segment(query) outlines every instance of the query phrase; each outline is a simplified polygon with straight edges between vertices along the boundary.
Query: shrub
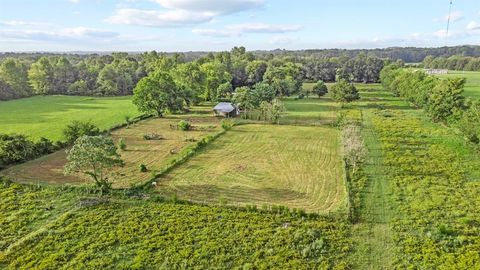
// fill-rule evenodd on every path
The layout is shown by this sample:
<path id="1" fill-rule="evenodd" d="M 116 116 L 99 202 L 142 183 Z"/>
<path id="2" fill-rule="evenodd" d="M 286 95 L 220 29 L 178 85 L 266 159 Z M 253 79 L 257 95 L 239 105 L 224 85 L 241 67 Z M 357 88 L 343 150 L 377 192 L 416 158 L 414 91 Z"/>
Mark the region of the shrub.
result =
<path id="1" fill-rule="evenodd" d="M 64 129 L 63 133 L 67 143 L 71 144 L 75 142 L 79 137 L 86 136 L 95 136 L 100 135 L 101 132 L 99 128 L 92 123 L 90 122 L 73 121 Z"/>
<path id="2" fill-rule="evenodd" d="M 38 142 L 34 142 L 30 140 L 24 135 L 4 135 L 0 134 L 0 168 L 6 167 L 6 166 L 31 160 L 43 155 L 51 153 L 61 148 L 63 146 L 53 144 L 51 141 L 45 138 L 41 138 Z"/>
<path id="3" fill-rule="evenodd" d="M 9 165 L 26 161 L 32 159 L 36 156 L 35 145 L 32 141 L 28 140 L 25 135 L 0 135 L 0 168 Z"/>
<path id="4" fill-rule="evenodd" d="M 188 121 L 182 120 L 177 124 L 177 125 L 179 129 L 183 131 L 187 131 L 191 129 L 192 126 L 191 125 Z"/>
<path id="5" fill-rule="evenodd" d="M 328 89 L 326 85 L 323 81 L 319 80 L 313 87 L 313 92 L 318 95 L 318 97 L 324 96 L 324 95 L 328 93 Z"/>
<path id="6" fill-rule="evenodd" d="M 123 151 L 126 151 L 127 147 L 127 146 L 123 138 L 121 138 L 118 143 L 118 148 Z"/>
<path id="7" fill-rule="evenodd" d="M 345 125 L 347 121 L 347 117 L 345 112 L 341 112 L 336 115 L 336 119 L 332 124 L 333 127 L 343 127 Z"/>
<path id="8" fill-rule="evenodd" d="M 149 134 L 144 134 L 143 137 L 145 140 L 161 140 L 165 138 L 161 135 L 154 132 L 153 132 Z"/>
<path id="9" fill-rule="evenodd" d="M 360 99 L 360 96 L 355 86 L 351 83 L 345 80 L 341 79 L 334 85 L 333 85 L 331 90 L 332 98 L 337 102 L 343 103 L 347 103 Z"/>
<path id="10" fill-rule="evenodd" d="M 43 137 L 39 139 L 39 141 L 35 143 L 34 147 L 37 155 L 38 156 L 51 153 L 61 148 L 53 144 L 53 142 Z"/>
<path id="11" fill-rule="evenodd" d="M 140 164 L 139 168 L 140 172 L 147 172 L 148 170 L 146 165 L 144 164 Z"/>
<path id="12" fill-rule="evenodd" d="M 222 119 L 221 124 L 222 129 L 227 130 L 231 129 L 234 125 L 234 123 L 232 121 L 228 120 L 223 120 Z"/>

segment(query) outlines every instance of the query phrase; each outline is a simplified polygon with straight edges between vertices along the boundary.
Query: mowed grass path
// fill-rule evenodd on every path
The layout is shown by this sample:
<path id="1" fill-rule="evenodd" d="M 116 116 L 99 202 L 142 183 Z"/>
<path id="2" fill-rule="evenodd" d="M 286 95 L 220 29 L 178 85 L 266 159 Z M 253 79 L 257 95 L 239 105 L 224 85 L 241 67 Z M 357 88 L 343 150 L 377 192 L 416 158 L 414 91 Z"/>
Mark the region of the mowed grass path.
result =
<path id="1" fill-rule="evenodd" d="M 125 116 L 133 117 L 140 115 L 136 108 L 131 101 L 131 97 L 90 97 L 68 96 L 37 96 L 33 97 L 9 101 L 0 101 L 0 133 L 12 134 L 10 133 L 24 134 L 35 140 L 44 137 L 54 141 L 64 140 L 62 132 L 66 125 L 74 120 L 87 121 L 91 121 L 102 129 L 107 129 L 125 121 Z"/>
<path id="2" fill-rule="evenodd" d="M 181 199 L 207 203 L 224 203 L 234 205 L 281 205 L 293 208 L 299 208 L 311 212 L 327 212 L 334 211 L 345 205 L 345 189 L 342 165 L 339 131 L 330 127 L 312 127 L 260 125 L 242 125 L 237 126 L 215 141 L 195 157 L 160 179 L 156 191 L 165 196 L 176 196 Z"/>
<path id="3" fill-rule="evenodd" d="M 122 128 L 112 132 L 112 138 L 116 143 L 123 138 L 127 146 L 126 151 L 118 151 L 125 163 L 124 167 L 111 169 L 108 177 L 113 183 L 114 187 L 128 188 L 133 184 L 143 183 L 152 177 L 151 171 L 160 170 L 168 165 L 172 159 L 176 158 L 178 153 L 193 143 L 192 140 L 198 140 L 208 135 L 220 130 L 220 126 L 219 119 L 212 117 L 207 117 L 188 115 L 184 115 L 183 118 L 189 121 L 197 130 L 188 131 L 188 132 L 170 128 L 171 125 L 176 126 L 179 120 L 176 118 L 152 118 L 144 120 L 132 125 L 128 128 Z M 65 150 L 61 150 L 54 153 L 26 163 L 14 166 L 0 172 L 0 175 L 8 176 L 18 182 L 27 183 L 38 183 L 61 184 L 67 183 L 74 184 L 81 184 L 91 180 L 83 175 L 73 176 L 64 176 L 63 169 L 66 162 L 66 154 Z M 162 136 L 163 140 L 144 140 L 143 135 L 154 133 Z M 146 165 L 149 171 L 147 172 L 140 172 L 139 168 L 140 164 Z"/>
<path id="4" fill-rule="evenodd" d="M 464 89 L 465 91 L 465 96 L 480 99 L 480 72 L 468 71 L 453 71 L 449 70 L 447 74 L 437 75 L 438 77 L 447 78 L 457 78 L 459 77 L 466 78 L 466 84 Z"/>

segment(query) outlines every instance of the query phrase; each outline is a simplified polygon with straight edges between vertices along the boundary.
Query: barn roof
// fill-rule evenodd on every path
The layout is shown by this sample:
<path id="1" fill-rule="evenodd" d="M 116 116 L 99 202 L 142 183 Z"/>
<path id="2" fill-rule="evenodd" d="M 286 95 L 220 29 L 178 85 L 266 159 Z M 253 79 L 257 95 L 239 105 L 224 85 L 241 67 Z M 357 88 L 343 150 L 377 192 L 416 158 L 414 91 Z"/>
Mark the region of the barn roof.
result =
<path id="1" fill-rule="evenodd" d="M 227 102 L 219 102 L 213 109 L 213 110 L 225 113 L 229 113 L 235 110 L 235 106 L 231 103 Z"/>

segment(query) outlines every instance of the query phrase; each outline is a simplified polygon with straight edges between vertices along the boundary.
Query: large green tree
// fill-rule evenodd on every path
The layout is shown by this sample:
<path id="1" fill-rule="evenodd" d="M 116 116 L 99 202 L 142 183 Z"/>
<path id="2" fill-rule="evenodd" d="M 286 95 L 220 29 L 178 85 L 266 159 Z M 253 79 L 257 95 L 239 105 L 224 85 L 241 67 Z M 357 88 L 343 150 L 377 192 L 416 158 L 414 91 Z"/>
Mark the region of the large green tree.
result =
<path id="1" fill-rule="evenodd" d="M 172 74 L 176 84 L 191 93 L 193 103 L 197 103 L 201 100 L 204 93 L 205 93 L 206 75 L 200 68 L 199 63 L 194 62 L 178 65 L 172 72 Z"/>
<path id="2" fill-rule="evenodd" d="M 11 58 L 7 58 L 1 63 L 0 68 L 0 79 L 10 88 L 11 92 L 13 98 L 25 97 L 32 94 L 32 89 L 28 81 L 28 69 L 27 65 L 22 62 L 18 59 Z"/>
<path id="3" fill-rule="evenodd" d="M 328 89 L 326 85 L 323 81 L 319 80 L 313 87 L 313 92 L 319 96 L 317 97 L 321 97 L 328 93 Z"/>
<path id="4" fill-rule="evenodd" d="M 151 113 L 161 117 L 167 112 L 174 112 L 182 110 L 185 100 L 184 95 L 180 88 L 175 83 L 171 76 L 167 73 L 163 72 L 154 72 L 140 80 L 134 90 L 133 103 L 138 107 L 139 111 L 146 113 Z"/>
<path id="5" fill-rule="evenodd" d="M 98 92 L 102 95 L 110 96 L 115 95 L 119 93 L 119 89 L 117 83 L 117 77 L 119 76 L 115 68 L 112 64 L 109 64 L 104 67 L 100 72 L 97 79 Z"/>
<path id="6" fill-rule="evenodd" d="M 201 69 L 205 76 L 205 83 L 204 92 L 202 96 L 203 100 L 211 100 L 215 97 L 218 87 L 222 84 L 226 82 L 232 82 L 232 75 L 228 72 L 227 68 L 224 64 L 217 62 L 208 62 L 201 65 Z"/>
<path id="7" fill-rule="evenodd" d="M 54 71 L 54 81 L 53 92 L 56 94 L 63 94 L 67 93 L 70 86 L 75 80 L 75 70 L 73 66 L 70 62 L 66 57 L 60 57 L 56 62 L 53 67 Z"/>
<path id="8" fill-rule="evenodd" d="M 94 182 L 96 186 L 100 189 L 102 193 L 108 191 L 111 187 L 111 183 L 106 174 L 111 167 L 123 164 L 119 154 L 117 152 L 117 148 L 111 138 L 102 136 L 84 136 L 77 139 L 71 149 L 67 151 L 67 163 L 64 168 L 65 175 L 80 173 L 89 176 Z"/>
<path id="9" fill-rule="evenodd" d="M 432 117 L 436 121 L 446 121 L 451 116 L 455 117 L 459 117 L 461 112 L 465 107 L 465 98 L 463 95 L 463 88 L 465 84 L 466 80 L 463 78 L 457 78 L 451 79 L 443 80 L 434 87 L 429 97 L 429 102 L 427 106 L 427 110 Z"/>
<path id="10" fill-rule="evenodd" d="M 36 94 L 49 94 L 54 92 L 54 69 L 50 62 L 46 56 L 42 57 L 36 62 L 32 64 L 28 74 L 29 81 L 33 89 Z"/>
<path id="11" fill-rule="evenodd" d="M 334 84 L 331 89 L 331 93 L 332 97 L 336 102 L 345 103 L 349 103 L 356 100 L 360 99 L 360 97 L 359 93 L 354 85 L 346 80 L 341 79 L 341 80 Z"/>

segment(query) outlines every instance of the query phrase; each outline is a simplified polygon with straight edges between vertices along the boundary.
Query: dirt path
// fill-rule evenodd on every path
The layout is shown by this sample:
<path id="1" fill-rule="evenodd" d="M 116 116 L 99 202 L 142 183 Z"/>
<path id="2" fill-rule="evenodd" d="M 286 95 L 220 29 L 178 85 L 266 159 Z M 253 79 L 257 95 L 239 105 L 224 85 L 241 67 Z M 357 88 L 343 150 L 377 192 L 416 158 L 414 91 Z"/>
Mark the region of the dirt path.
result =
<path id="1" fill-rule="evenodd" d="M 359 222 L 354 225 L 353 234 L 355 245 L 355 252 L 353 256 L 355 269 L 391 269 L 393 242 L 389 222 L 394 214 L 393 205 L 391 198 L 391 192 L 387 178 L 385 174 L 386 169 L 383 164 L 382 151 L 371 121 L 373 111 L 364 111 L 364 123 L 363 135 L 368 151 L 368 156 L 364 166 L 365 172 L 368 177 L 368 181 L 366 189 L 362 196 L 362 205 L 359 212 Z"/>

